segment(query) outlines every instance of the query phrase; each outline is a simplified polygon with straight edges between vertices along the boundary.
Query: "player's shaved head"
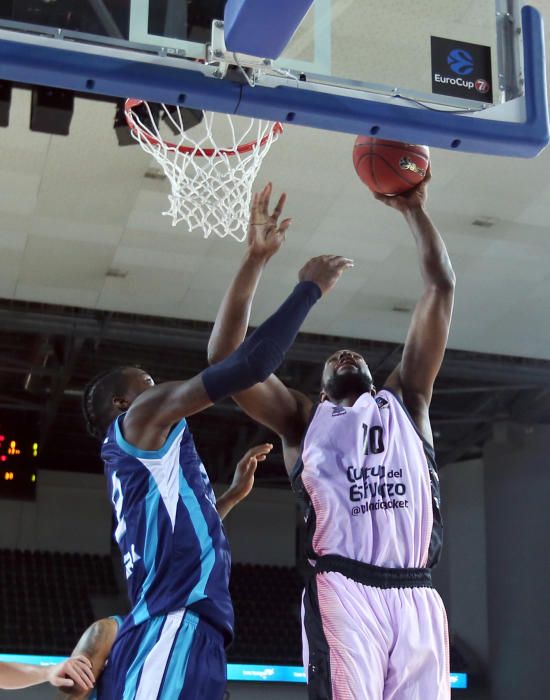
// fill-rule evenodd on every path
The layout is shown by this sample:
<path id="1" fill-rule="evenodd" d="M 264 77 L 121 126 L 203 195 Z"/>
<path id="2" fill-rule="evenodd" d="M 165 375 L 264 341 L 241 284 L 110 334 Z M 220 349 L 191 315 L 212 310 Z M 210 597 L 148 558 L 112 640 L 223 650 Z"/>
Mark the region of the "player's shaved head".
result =
<path id="1" fill-rule="evenodd" d="M 338 403 L 347 399 L 359 396 L 364 393 L 371 393 L 373 386 L 373 380 L 367 364 L 363 356 L 356 352 L 345 348 L 334 353 L 327 360 L 324 366 L 322 378 L 322 392 L 328 400 L 334 403 Z"/>

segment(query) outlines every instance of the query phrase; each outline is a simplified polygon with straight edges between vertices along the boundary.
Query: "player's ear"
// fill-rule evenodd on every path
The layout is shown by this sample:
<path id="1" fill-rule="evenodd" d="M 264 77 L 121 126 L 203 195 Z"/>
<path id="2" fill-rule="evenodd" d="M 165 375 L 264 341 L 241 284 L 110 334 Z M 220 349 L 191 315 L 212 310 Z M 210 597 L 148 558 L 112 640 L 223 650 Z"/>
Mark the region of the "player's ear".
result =
<path id="1" fill-rule="evenodd" d="M 329 399 L 328 398 L 328 397 L 324 390 L 321 390 L 320 394 L 319 395 L 319 399 L 321 403 Z"/>
<path id="2" fill-rule="evenodd" d="M 113 406 L 119 410 L 117 411 L 123 412 L 127 411 L 130 405 L 128 399 L 122 396 L 113 396 L 112 401 Z"/>

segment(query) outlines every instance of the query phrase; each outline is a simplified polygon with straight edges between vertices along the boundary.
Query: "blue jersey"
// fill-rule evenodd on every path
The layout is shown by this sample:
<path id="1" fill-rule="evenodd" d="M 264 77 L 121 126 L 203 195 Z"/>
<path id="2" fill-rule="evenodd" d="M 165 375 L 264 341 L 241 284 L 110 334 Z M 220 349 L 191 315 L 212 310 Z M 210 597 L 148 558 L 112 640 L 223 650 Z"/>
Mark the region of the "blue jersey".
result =
<path id="1" fill-rule="evenodd" d="M 230 569 L 230 552 L 221 521 L 215 506 L 215 496 L 204 467 L 196 451 L 193 438 L 184 419 L 173 427 L 163 447 L 156 451 L 143 451 L 129 444 L 124 438 L 121 428 L 122 414 L 111 424 L 101 450 L 110 497 L 114 507 L 116 526 L 115 535 L 123 560 L 132 610 L 124 622 L 122 632 L 153 617 L 188 608 L 222 632 L 227 641 L 232 640 L 234 617 L 228 588 Z"/>

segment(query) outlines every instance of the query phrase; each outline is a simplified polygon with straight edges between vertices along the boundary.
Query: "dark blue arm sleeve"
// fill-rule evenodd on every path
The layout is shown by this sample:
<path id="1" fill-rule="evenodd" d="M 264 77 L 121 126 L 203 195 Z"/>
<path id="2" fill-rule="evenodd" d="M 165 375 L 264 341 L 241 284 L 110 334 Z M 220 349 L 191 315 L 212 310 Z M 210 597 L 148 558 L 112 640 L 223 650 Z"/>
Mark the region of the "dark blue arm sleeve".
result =
<path id="1" fill-rule="evenodd" d="M 211 366 L 202 373 L 202 378 L 207 394 L 213 403 L 266 380 L 281 364 L 286 353 L 293 343 L 305 318 L 322 293 L 318 285 L 310 280 L 299 283 L 278 310 L 254 331 L 232 354 L 222 361 Z"/>

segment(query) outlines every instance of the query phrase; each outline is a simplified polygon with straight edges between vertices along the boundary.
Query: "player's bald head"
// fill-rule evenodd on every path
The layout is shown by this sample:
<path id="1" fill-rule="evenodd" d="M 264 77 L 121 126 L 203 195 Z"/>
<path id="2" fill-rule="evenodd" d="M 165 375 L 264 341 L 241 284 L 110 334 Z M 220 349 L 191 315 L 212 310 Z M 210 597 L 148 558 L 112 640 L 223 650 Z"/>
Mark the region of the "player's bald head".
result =
<path id="1" fill-rule="evenodd" d="M 322 376 L 322 391 L 330 401 L 336 403 L 352 396 L 356 396 L 372 390 L 372 376 L 366 361 L 362 355 L 352 350 L 346 349 L 341 349 L 331 355 L 325 363 Z"/>

